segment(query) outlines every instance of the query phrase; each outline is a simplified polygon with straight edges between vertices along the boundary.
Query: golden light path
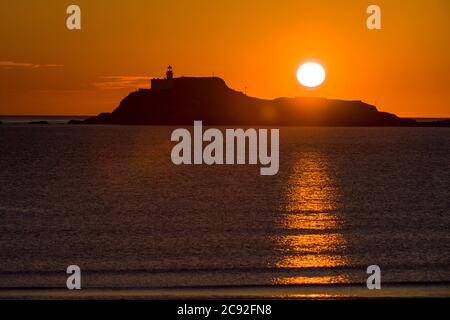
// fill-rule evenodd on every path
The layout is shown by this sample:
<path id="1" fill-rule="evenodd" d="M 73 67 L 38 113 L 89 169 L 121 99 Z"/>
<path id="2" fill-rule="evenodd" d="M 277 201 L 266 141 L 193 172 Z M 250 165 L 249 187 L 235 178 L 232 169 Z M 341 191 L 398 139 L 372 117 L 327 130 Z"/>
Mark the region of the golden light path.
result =
<path id="1" fill-rule="evenodd" d="M 279 237 L 275 240 L 284 254 L 283 258 L 275 264 L 277 268 L 322 268 L 343 266 L 347 264 L 346 257 L 338 253 L 347 245 L 343 235 L 335 230 L 339 230 L 340 222 L 333 210 L 337 207 L 336 189 L 335 184 L 329 174 L 327 159 L 319 154 L 315 153 L 303 153 L 295 164 L 288 182 L 288 187 L 286 193 L 286 203 L 284 208 L 285 214 L 278 223 L 279 227 L 291 231 L 288 235 Z M 273 280 L 277 284 L 321 284 L 342 283 L 349 282 L 345 276 L 310 276 L 279 277 Z"/>

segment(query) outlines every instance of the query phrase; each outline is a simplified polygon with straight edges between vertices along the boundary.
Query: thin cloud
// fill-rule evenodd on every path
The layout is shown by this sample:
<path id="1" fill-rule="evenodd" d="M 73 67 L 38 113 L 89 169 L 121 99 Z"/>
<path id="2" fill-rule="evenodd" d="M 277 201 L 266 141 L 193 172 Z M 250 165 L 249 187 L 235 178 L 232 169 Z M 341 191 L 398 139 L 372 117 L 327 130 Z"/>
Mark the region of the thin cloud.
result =
<path id="1" fill-rule="evenodd" d="M 124 89 L 135 88 L 150 87 L 150 81 L 151 77 L 147 76 L 102 76 L 100 81 L 94 83 L 94 86 L 100 89 L 105 90 L 113 90 Z"/>
<path id="2" fill-rule="evenodd" d="M 32 69 L 41 68 L 55 68 L 64 67 L 64 65 L 62 64 L 37 64 L 25 62 L 7 61 L 0 61 L 0 68 L 4 69 L 23 68 L 28 68 Z"/>

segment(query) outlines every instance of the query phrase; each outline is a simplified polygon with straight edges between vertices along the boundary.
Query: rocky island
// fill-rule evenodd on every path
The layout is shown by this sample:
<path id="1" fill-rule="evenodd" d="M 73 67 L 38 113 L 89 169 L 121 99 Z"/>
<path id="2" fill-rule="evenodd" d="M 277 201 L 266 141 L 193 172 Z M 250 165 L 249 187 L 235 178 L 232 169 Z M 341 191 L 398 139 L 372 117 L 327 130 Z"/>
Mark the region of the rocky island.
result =
<path id="1" fill-rule="evenodd" d="M 140 89 L 129 94 L 112 113 L 102 113 L 97 116 L 83 120 L 83 124 L 159 125 L 184 125 L 191 124 L 196 120 L 201 120 L 206 125 L 274 126 L 450 126 L 450 121 L 443 121 L 427 123 L 419 123 L 411 119 L 400 118 L 393 114 L 378 111 L 376 107 L 360 101 L 353 101 L 333 100 L 322 98 L 280 98 L 269 100 L 255 98 L 229 88 L 221 78 L 215 77 L 186 77 L 174 78 L 170 66 L 166 79 L 151 79 L 151 89 Z"/>

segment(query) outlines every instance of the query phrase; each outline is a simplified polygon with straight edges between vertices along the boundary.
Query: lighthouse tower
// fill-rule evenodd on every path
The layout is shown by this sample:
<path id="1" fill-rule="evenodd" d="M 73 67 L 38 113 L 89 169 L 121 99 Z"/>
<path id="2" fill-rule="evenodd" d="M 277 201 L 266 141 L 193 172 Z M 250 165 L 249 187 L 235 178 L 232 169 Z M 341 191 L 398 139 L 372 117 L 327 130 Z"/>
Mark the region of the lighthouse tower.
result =
<path id="1" fill-rule="evenodd" d="M 159 79 L 157 78 L 151 79 L 151 89 L 154 90 L 160 90 L 171 89 L 173 86 L 173 69 L 171 65 L 169 65 L 167 69 L 166 75 L 166 79 Z"/>
<path id="2" fill-rule="evenodd" d="M 173 80 L 173 72 L 172 67 L 173 66 L 169 65 L 166 73 L 166 79 L 169 80 Z"/>

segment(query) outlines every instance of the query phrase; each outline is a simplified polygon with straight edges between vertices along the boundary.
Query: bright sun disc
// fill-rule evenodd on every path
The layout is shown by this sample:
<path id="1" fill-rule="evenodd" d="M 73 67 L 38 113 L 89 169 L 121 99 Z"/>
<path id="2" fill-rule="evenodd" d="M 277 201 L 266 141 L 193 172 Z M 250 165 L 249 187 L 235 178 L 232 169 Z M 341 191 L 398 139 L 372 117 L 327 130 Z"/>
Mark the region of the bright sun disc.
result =
<path id="1" fill-rule="evenodd" d="M 318 86 L 324 82 L 326 75 L 324 68 L 318 63 L 309 62 L 304 64 L 303 64 L 298 68 L 297 73 L 297 78 L 300 83 L 304 86 L 312 88 Z"/>

